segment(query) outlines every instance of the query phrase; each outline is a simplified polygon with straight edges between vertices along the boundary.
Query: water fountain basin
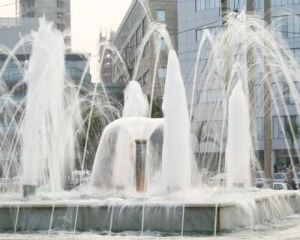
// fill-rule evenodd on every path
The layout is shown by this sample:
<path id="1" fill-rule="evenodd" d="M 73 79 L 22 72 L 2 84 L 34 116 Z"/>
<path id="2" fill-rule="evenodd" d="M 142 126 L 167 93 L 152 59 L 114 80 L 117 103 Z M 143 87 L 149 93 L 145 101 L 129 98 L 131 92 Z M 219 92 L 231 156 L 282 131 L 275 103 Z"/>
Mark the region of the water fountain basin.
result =
<path id="1" fill-rule="evenodd" d="M 117 233 L 131 231 L 143 234 L 158 232 L 166 234 L 186 235 L 219 232 L 237 229 L 241 227 L 247 227 L 272 221 L 300 212 L 300 194 L 296 191 L 284 191 L 262 190 L 237 190 L 228 191 L 224 189 L 223 191 L 208 192 L 208 198 L 199 193 L 196 197 L 195 192 L 188 194 L 179 193 L 162 197 L 150 197 L 140 194 L 130 198 L 113 197 L 95 198 L 82 199 L 82 195 L 71 199 L 43 200 L 36 200 L 32 198 L 26 201 L 4 201 L 0 203 L 0 232 L 24 232 L 49 231 L 84 232 L 93 231 L 105 234 Z"/>

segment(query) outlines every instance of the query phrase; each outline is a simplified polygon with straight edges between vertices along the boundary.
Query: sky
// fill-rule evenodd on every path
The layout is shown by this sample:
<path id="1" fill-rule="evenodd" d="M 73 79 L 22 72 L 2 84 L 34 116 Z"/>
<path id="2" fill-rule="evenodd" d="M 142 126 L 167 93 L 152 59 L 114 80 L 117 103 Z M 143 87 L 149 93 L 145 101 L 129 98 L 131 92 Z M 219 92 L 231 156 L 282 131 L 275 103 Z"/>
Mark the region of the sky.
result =
<path id="1" fill-rule="evenodd" d="M 97 53 L 96 49 L 100 31 L 101 30 L 105 33 L 111 30 L 116 30 L 127 10 L 132 0 L 71 0 L 71 23 L 72 45 L 73 52 L 84 52 L 91 53 L 94 58 Z M 0 17 L 15 17 L 15 0 L 0 0 Z M 93 66 L 93 71 L 95 71 L 95 66 Z M 54 0 L 47 0 L 52 1 Z"/>

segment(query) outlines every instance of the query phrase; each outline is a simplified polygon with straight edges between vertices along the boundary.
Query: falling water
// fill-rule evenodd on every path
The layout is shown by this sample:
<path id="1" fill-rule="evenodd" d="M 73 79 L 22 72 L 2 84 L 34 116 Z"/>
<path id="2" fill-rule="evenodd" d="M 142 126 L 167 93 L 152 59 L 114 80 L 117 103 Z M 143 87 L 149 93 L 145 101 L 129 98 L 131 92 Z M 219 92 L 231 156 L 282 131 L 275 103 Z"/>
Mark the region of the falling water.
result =
<path id="1" fill-rule="evenodd" d="M 164 121 L 160 119 L 152 119 L 146 118 L 149 110 L 148 100 L 142 91 L 140 84 L 135 81 L 131 81 L 125 90 L 124 95 L 124 100 L 123 117 L 109 124 L 103 131 L 96 155 L 92 173 L 92 185 L 98 188 L 106 190 L 121 190 L 125 192 L 135 191 L 135 140 L 147 140 L 148 142 L 149 149 L 152 149 L 150 139 L 155 130 L 160 129 Z M 152 173 L 150 169 L 153 169 L 158 159 L 152 159 L 156 152 L 152 152 L 147 154 L 148 170 L 148 179 L 147 184 L 152 185 Z M 159 171 L 156 167 L 155 171 Z"/>

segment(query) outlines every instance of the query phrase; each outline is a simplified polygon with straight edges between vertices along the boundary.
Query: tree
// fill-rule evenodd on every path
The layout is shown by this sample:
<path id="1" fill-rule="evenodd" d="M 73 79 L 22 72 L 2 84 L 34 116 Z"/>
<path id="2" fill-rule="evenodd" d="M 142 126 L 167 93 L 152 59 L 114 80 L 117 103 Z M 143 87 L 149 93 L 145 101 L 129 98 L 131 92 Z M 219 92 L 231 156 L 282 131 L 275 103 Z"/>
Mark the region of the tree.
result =
<path id="1" fill-rule="evenodd" d="M 153 100 L 152 111 L 151 118 L 163 118 L 163 114 L 162 107 L 161 108 L 162 104 L 162 100 L 161 98 L 157 98 Z"/>
<path id="2" fill-rule="evenodd" d="M 285 131 L 286 135 L 289 139 L 291 144 L 291 148 L 294 149 L 295 140 L 296 138 L 299 134 L 298 124 L 297 123 L 295 119 L 293 118 L 291 118 L 291 121 L 286 121 L 285 126 Z"/>

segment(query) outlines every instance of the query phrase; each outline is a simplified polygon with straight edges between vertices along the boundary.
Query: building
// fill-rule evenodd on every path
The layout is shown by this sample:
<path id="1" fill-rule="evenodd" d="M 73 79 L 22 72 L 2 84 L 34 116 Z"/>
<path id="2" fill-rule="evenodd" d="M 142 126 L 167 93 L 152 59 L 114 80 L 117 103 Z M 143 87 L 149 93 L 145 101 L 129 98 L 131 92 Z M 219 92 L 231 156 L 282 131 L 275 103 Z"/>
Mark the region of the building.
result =
<path id="1" fill-rule="evenodd" d="M 17 84 L 19 84 L 23 79 L 24 70 L 25 71 L 30 60 L 30 54 L 16 54 L 15 56 L 16 60 L 12 59 L 9 62 L 9 63 L 4 71 L 2 76 L 0 76 L 0 82 L 4 82 L 10 92 Z M 77 53 L 67 53 L 65 57 L 66 77 L 77 85 L 79 85 L 87 63 L 87 56 L 83 54 Z M 26 95 L 26 84 L 23 86 L 20 85 L 20 92 L 17 88 L 18 91 L 14 92 L 13 96 L 19 100 L 23 99 Z M 89 70 L 88 70 L 83 82 L 84 85 L 87 86 L 91 85 L 91 76 Z M 4 54 L 0 54 L 0 69 L 1 71 L 4 64 L 7 59 L 8 55 Z"/>
<path id="2" fill-rule="evenodd" d="M 100 66 L 100 79 L 102 80 L 108 95 L 118 100 L 118 101 L 122 101 L 123 99 L 123 91 L 126 86 L 125 82 L 120 82 L 114 81 L 113 74 L 113 64 L 115 57 L 116 59 L 116 54 L 109 48 L 105 48 L 104 44 L 103 46 L 102 44 L 99 50 L 99 62 L 102 61 L 102 66 Z M 113 32 L 110 33 L 110 36 L 105 36 L 101 31 L 100 35 L 99 40 L 100 43 L 104 43 L 110 39 L 113 38 L 115 33 Z"/>
<path id="3" fill-rule="evenodd" d="M 147 6 L 142 5 L 139 0 L 133 0 L 126 14 L 115 35 L 112 39 L 112 42 L 121 53 L 126 63 L 126 67 L 128 71 L 131 79 L 132 78 L 138 52 L 138 49 L 148 29 L 149 23 L 148 17 L 145 8 L 149 7 L 148 13 L 153 20 L 166 24 L 168 30 L 172 37 L 173 44 L 177 51 L 177 1 L 151 0 L 147 1 Z M 166 47 L 161 39 L 159 42 L 161 45 L 161 54 L 157 72 L 154 72 L 155 60 L 155 44 L 154 39 L 152 36 L 144 48 L 142 59 L 138 71 L 137 76 L 135 80 L 139 81 L 144 91 L 147 95 L 151 94 L 153 76 L 155 76 L 156 80 L 155 96 L 162 96 L 164 82 L 166 75 L 167 58 Z M 125 76 L 119 61 L 115 61 L 113 64 L 113 79 L 117 82 L 125 82 Z"/>
<path id="4" fill-rule="evenodd" d="M 13 50 L 19 41 L 25 36 L 29 34 L 33 31 L 38 29 L 39 25 L 38 19 L 32 18 L 0 18 L 0 44 L 10 49 L 11 50 Z M 23 43 L 16 52 L 18 54 L 27 54 L 31 52 L 31 44 L 29 44 Z"/>
<path id="5" fill-rule="evenodd" d="M 71 26 L 71 15 L 70 0 L 20 0 L 19 7 L 19 11 L 20 17 L 24 18 L 40 18 L 45 16 L 47 20 L 53 22 L 57 28 L 61 31 L 70 30 Z M 71 46 L 71 36 L 67 36 L 65 41 L 67 46 Z"/>
<path id="6" fill-rule="evenodd" d="M 207 29 L 213 34 L 222 31 L 222 11 L 221 0 L 213 0 L 209 1 L 201 0 L 186 0 L 184 1 L 178 1 L 178 54 L 181 66 L 182 73 L 185 83 L 187 91 L 187 96 L 191 97 L 194 68 L 196 62 L 198 46 L 204 30 Z M 282 35 L 287 41 L 296 58 L 300 62 L 300 1 L 296 0 L 289 0 L 281 1 L 271 0 L 271 18 L 272 24 Z M 286 122 L 286 116 L 277 116 L 273 110 L 273 149 L 272 158 L 273 164 L 282 165 L 289 165 L 290 161 L 283 134 L 279 126 L 279 119 L 281 118 Z M 257 113 L 256 117 L 257 133 L 257 143 L 256 148 L 260 161 L 263 162 L 264 154 L 264 142 L 263 91 L 257 88 Z M 300 128 L 300 116 L 298 116 L 294 104 L 286 93 L 285 101 L 288 106 L 290 117 L 295 120 Z M 236 10 L 241 10 L 246 8 L 247 0 L 228 0 L 228 7 L 231 11 Z M 257 15 L 263 17 L 264 15 L 264 0 L 253 1 L 253 6 Z M 201 116 L 195 114 L 194 122 L 199 125 L 202 120 Z M 288 92 L 288 86 L 282 86 L 283 91 Z M 206 104 L 210 104 L 215 99 L 208 99 Z M 294 158 L 298 164 L 299 160 L 294 152 Z M 204 52 L 202 56 L 204 60 L 208 57 Z M 197 89 L 198 96 L 201 93 L 201 89 Z M 196 100 L 193 107 L 196 108 L 198 104 Z M 214 96 L 211 92 L 208 96 Z"/>

